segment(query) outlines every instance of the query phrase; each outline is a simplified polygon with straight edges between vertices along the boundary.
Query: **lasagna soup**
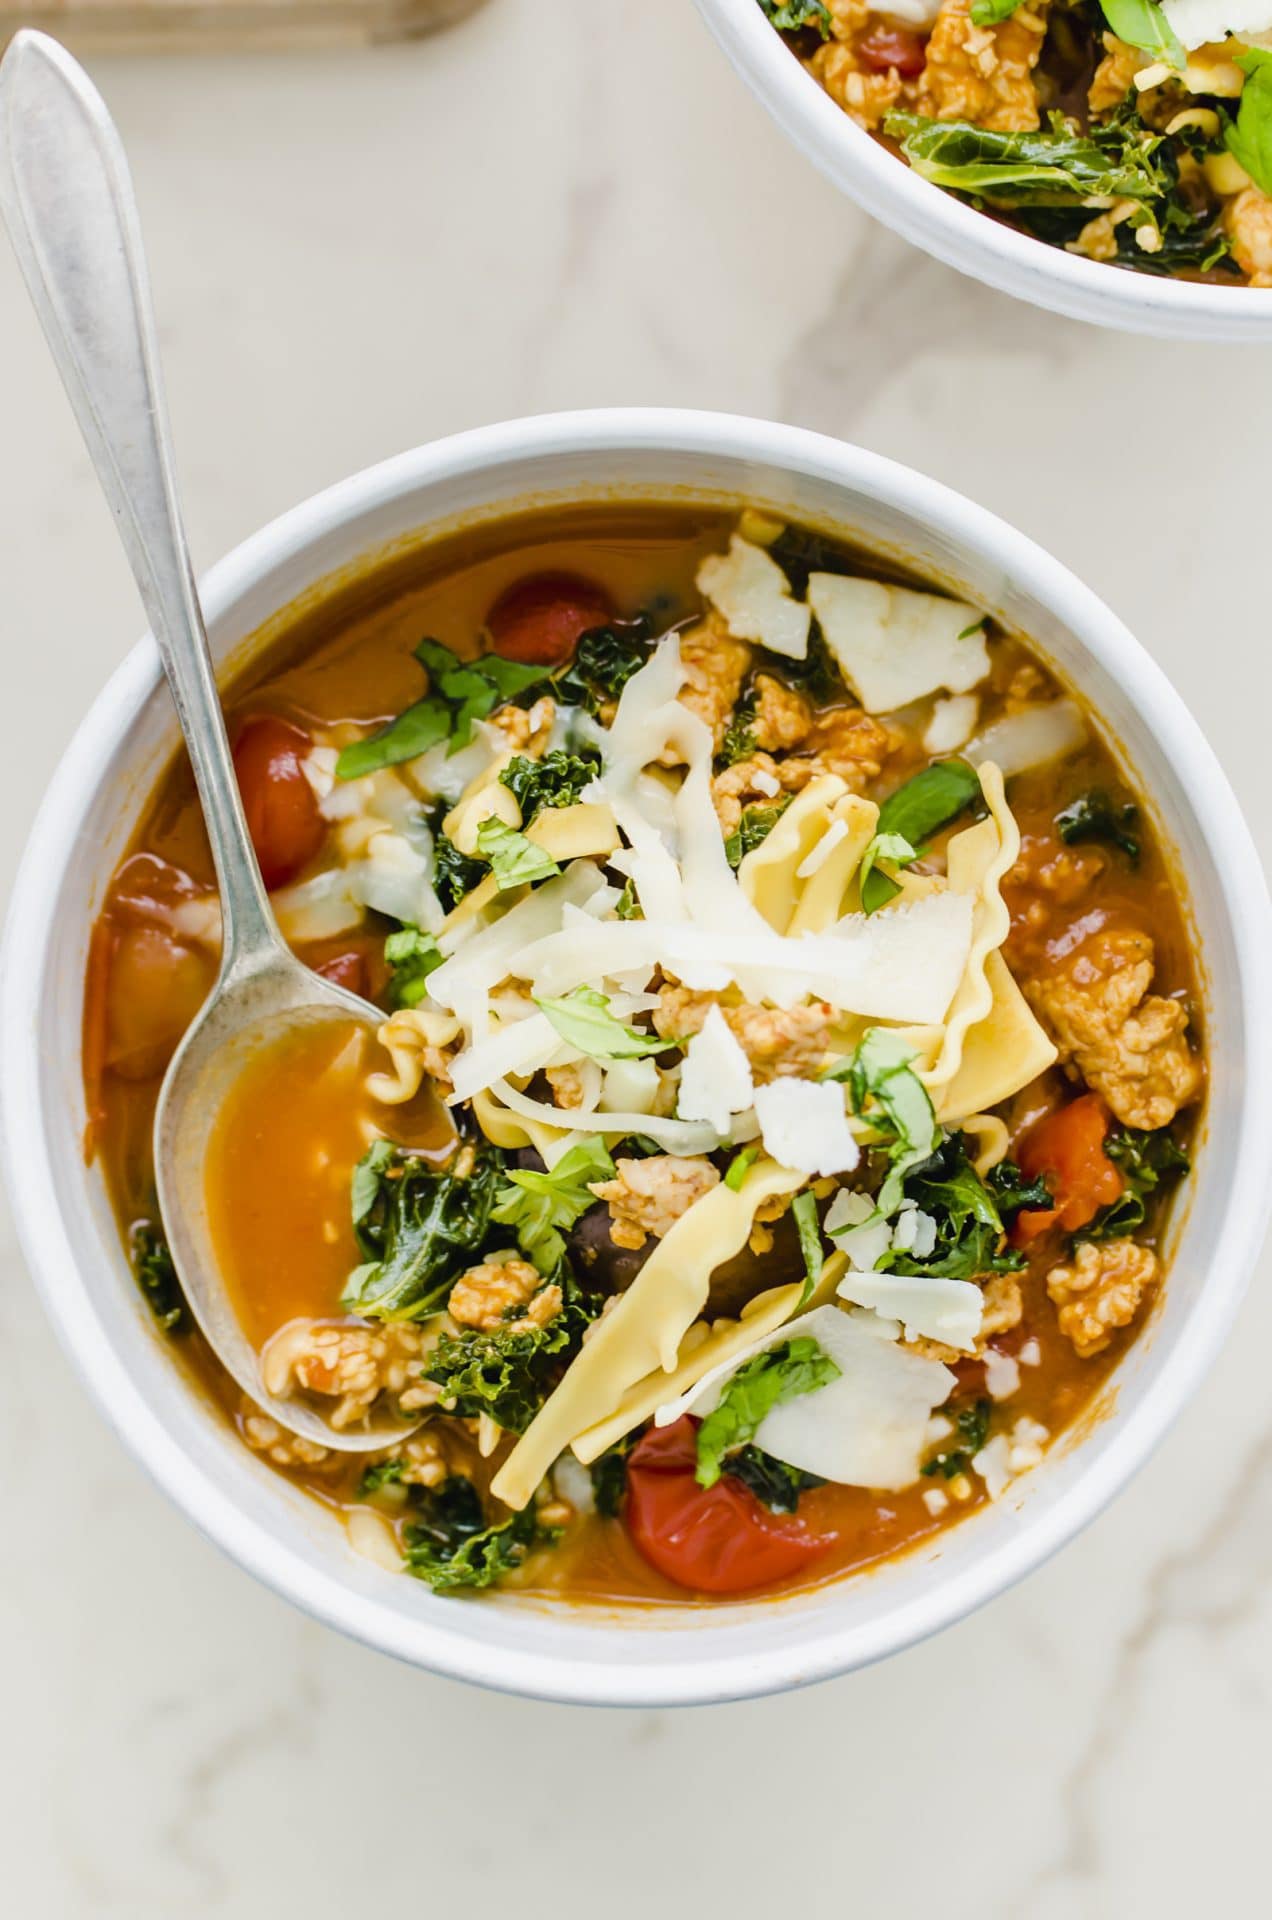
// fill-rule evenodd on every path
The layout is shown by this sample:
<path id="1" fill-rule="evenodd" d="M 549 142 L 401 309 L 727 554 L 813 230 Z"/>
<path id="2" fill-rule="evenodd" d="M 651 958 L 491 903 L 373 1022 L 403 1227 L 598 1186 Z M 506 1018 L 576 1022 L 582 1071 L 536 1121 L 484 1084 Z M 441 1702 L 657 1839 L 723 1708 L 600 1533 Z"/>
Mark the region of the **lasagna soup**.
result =
<path id="1" fill-rule="evenodd" d="M 219 1115 L 206 1170 L 208 1211 L 228 1285 L 272 1396 L 301 1398 L 339 1434 L 395 1426 L 403 1437 L 354 1455 L 300 1438 L 237 1391 L 191 1323 L 156 1207 L 150 1130 L 164 1065 L 216 974 L 220 916 L 200 814 L 184 757 L 159 782 L 97 922 L 86 988 L 89 1123 L 143 1290 L 175 1356 L 262 1461 L 324 1502 L 358 1549 L 444 1593 L 499 1587 L 610 1602 L 712 1601 L 821 1583 L 905 1549 L 1013 1490 L 1092 1400 L 1162 1288 L 1165 1215 L 1185 1184 L 1205 1071 L 1199 1005 L 1182 904 L 1145 810 L 1089 710 L 984 613 L 816 532 L 758 511 L 650 503 L 529 512 L 446 536 L 284 615 L 226 701 L 245 808 L 279 925 L 301 958 L 384 1010 L 379 1034 L 300 1035 L 251 1064 Z"/>

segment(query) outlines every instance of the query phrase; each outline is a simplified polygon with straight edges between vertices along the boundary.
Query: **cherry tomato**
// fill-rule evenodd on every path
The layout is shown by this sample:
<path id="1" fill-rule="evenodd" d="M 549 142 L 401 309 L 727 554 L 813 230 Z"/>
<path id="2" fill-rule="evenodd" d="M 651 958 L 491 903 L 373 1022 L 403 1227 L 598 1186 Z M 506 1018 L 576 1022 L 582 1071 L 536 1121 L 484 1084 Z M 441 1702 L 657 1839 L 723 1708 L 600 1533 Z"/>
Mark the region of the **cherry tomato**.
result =
<path id="1" fill-rule="evenodd" d="M 1089 1092 L 1057 1109 L 1033 1126 L 1021 1141 L 1016 1157 L 1023 1173 L 1030 1179 L 1043 1177 L 1058 1203 L 1050 1210 L 1025 1210 L 1017 1216 L 1012 1236 L 1017 1244 L 1025 1244 L 1055 1225 L 1071 1233 L 1088 1224 L 1102 1208 L 1117 1200 L 1125 1187 L 1122 1173 L 1103 1150 L 1111 1119 L 1099 1096 Z"/>
<path id="2" fill-rule="evenodd" d="M 495 651 L 511 660 L 528 665 L 556 666 L 569 659 L 582 633 L 607 623 L 613 616 L 612 604 L 602 587 L 579 576 L 562 573 L 546 573 L 524 577 L 505 590 L 488 610 L 485 622 Z"/>
<path id="3" fill-rule="evenodd" d="M 360 951 L 351 951 L 335 955 L 315 965 L 314 971 L 318 974 L 350 992 L 366 998 L 368 988 L 368 970 L 365 956 Z"/>
<path id="4" fill-rule="evenodd" d="M 874 72 L 884 73 L 894 69 L 904 78 L 913 78 L 923 72 L 926 61 L 926 41 L 918 34 L 904 27 L 877 25 L 856 43 L 855 51 L 862 65 Z"/>
<path id="5" fill-rule="evenodd" d="M 317 853 L 326 831 L 316 797 L 301 764 L 312 742 L 304 730 L 273 714 L 250 717 L 239 732 L 234 749 L 234 763 L 250 831 L 266 887 L 272 889 L 287 883 Z"/>
<path id="6" fill-rule="evenodd" d="M 687 1415 L 665 1428 L 651 1428 L 635 1447 L 627 1463 L 627 1495 L 622 1518 L 638 1550 L 664 1576 L 685 1588 L 708 1593 L 739 1593 L 766 1586 L 790 1576 L 821 1556 L 834 1544 L 834 1535 L 815 1535 L 796 1517 L 771 1514 L 743 1483 L 726 1475 L 704 1490 L 695 1479 L 697 1422 Z"/>
<path id="7" fill-rule="evenodd" d="M 210 956 L 182 944 L 159 927 L 125 926 L 117 930 L 105 961 L 104 1020 L 104 1066 L 124 1079 L 135 1080 L 156 1076 L 166 1065 L 183 1033 L 193 1020 L 212 985 L 216 968 Z"/>

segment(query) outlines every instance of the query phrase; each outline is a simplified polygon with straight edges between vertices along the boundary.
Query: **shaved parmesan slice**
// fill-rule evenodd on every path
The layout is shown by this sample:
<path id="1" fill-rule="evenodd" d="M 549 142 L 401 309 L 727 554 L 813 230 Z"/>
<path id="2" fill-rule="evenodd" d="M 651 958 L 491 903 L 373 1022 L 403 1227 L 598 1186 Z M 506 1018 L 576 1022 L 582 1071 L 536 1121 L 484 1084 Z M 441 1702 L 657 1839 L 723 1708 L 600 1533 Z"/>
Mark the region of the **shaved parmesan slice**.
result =
<path id="1" fill-rule="evenodd" d="M 301 769 L 317 800 L 321 803 L 327 800 L 335 785 L 335 769 L 339 756 L 337 748 L 319 745 L 315 745 L 300 763 Z"/>
<path id="2" fill-rule="evenodd" d="M 1087 730 L 1079 710 L 1072 701 L 1061 699 L 1042 705 L 1027 707 L 1006 716 L 966 745 L 966 756 L 975 764 L 988 759 L 997 765 L 1004 779 L 1050 763 L 1078 750 L 1087 740 Z"/>
<path id="3" fill-rule="evenodd" d="M 901 1322 L 907 1340 L 931 1339 L 967 1352 L 973 1352 L 983 1319 L 984 1296 L 981 1289 L 970 1281 L 936 1277 L 851 1272 L 840 1281 L 837 1291 L 841 1298 Z"/>
<path id="4" fill-rule="evenodd" d="M 1191 50 L 1206 44 L 1222 42 L 1229 34 L 1243 39 L 1272 30 L 1272 0 L 1163 0 L 1163 10 L 1169 24 L 1184 47 Z"/>
<path id="5" fill-rule="evenodd" d="M 825 1230 L 846 1257 L 851 1267 L 858 1272 L 873 1273 L 891 1246 L 892 1232 L 890 1221 L 878 1215 L 874 1202 L 866 1194 L 842 1189 L 834 1198 L 824 1220 Z"/>
<path id="6" fill-rule="evenodd" d="M 963 746 L 975 731 L 980 709 L 979 697 L 973 694 L 960 694 L 936 702 L 923 738 L 923 747 L 930 755 L 941 755 L 953 753 Z"/>
<path id="7" fill-rule="evenodd" d="M 712 1006 L 700 1031 L 690 1040 L 681 1072 L 677 1112 L 682 1119 L 708 1121 L 722 1137 L 729 1131 L 731 1116 L 749 1109 L 756 1095 L 749 1060 L 726 1022 L 718 1006 Z"/>
<path id="8" fill-rule="evenodd" d="M 454 804 L 468 788 L 486 772 L 493 760 L 508 752 L 508 739 L 502 730 L 483 721 L 474 725 L 472 741 L 465 747 L 452 754 L 449 741 L 441 741 L 402 768 L 419 793 Z"/>
<path id="9" fill-rule="evenodd" d="M 895 1341 L 895 1329 L 873 1314 L 822 1307 L 790 1321 L 698 1385 L 687 1409 L 703 1417 L 717 1405 L 728 1378 L 754 1353 L 800 1336 L 811 1337 L 840 1368 L 840 1376 L 825 1386 L 772 1409 L 753 1436 L 756 1446 L 787 1464 L 838 1483 L 893 1490 L 907 1487 L 919 1478 L 931 1411 L 948 1399 L 957 1379 L 945 1365 L 908 1352 Z M 671 1406 L 659 1409 L 660 1424 L 676 1416 Z"/>
<path id="10" fill-rule="evenodd" d="M 787 576 L 766 551 L 736 534 L 731 536 L 728 555 L 712 555 L 702 562 L 695 577 L 698 589 L 724 618 L 730 633 L 736 638 L 757 642 L 779 655 L 801 660 L 806 658 L 811 617 L 809 608 L 793 598 Z"/>
<path id="11" fill-rule="evenodd" d="M 848 1123 L 842 1087 L 834 1082 L 818 1082 L 784 1076 L 754 1090 L 754 1107 L 766 1150 L 781 1164 L 810 1175 L 826 1176 L 855 1168 L 860 1158 L 860 1149 Z"/>
<path id="12" fill-rule="evenodd" d="M 690 1156 L 714 1151 L 721 1143 L 720 1134 L 707 1122 L 681 1120 L 654 1114 L 620 1110 L 590 1111 L 570 1109 L 568 1113 L 517 1091 L 506 1081 L 496 1081 L 491 1090 L 505 1107 L 524 1120 L 559 1126 L 565 1117 L 574 1131 L 614 1137 L 629 1133 L 642 1134 L 654 1140 L 668 1152 Z"/>
<path id="13" fill-rule="evenodd" d="M 808 597 L 828 645 L 868 713 L 889 712 L 941 689 L 954 693 L 967 692 L 987 676 L 990 667 L 981 614 L 965 603 L 863 579 L 814 572 L 809 578 Z"/>
<path id="14" fill-rule="evenodd" d="M 849 829 L 847 821 L 841 817 L 832 820 L 820 838 L 795 869 L 795 877 L 800 880 L 811 878 L 822 868 L 837 846 L 848 837 Z"/>

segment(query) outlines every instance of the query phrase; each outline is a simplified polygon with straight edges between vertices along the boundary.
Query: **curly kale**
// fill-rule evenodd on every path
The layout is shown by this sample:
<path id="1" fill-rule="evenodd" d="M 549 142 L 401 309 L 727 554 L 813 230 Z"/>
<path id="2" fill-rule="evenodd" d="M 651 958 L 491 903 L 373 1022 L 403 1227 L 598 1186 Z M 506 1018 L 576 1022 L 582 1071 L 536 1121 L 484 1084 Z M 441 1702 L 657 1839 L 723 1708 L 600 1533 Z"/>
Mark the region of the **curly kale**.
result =
<path id="1" fill-rule="evenodd" d="M 459 904 L 466 894 L 484 878 L 489 869 L 486 862 L 463 855 L 448 837 L 439 830 L 435 834 L 433 885 L 442 906 L 449 911 Z"/>
<path id="2" fill-rule="evenodd" d="M 990 1399 L 982 1397 L 960 1407 L 951 1403 L 941 1410 L 952 1420 L 962 1445 L 939 1453 L 925 1464 L 921 1472 L 928 1477 L 939 1475 L 949 1480 L 968 1470 L 974 1457 L 985 1445 L 991 1426 L 993 1407 Z"/>
<path id="3" fill-rule="evenodd" d="M 1120 113 L 1075 134 L 1061 114 L 1051 113 L 1047 130 L 1006 132 L 988 129 L 969 121 L 927 119 L 914 113 L 892 112 L 885 118 L 884 131 L 899 143 L 911 167 L 931 183 L 1001 207 L 1062 206 L 1089 202 L 1092 196 L 1109 196 L 1141 202 L 1161 201 L 1171 194 L 1177 177 L 1159 135 L 1146 128 L 1134 112 Z"/>
<path id="4" fill-rule="evenodd" d="M 1140 840 L 1133 830 L 1138 823 L 1138 808 L 1132 803 L 1115 803 L 1103 788 L 1093 788 L 1079 796 L 1054 816 L 1054 823 L 1062 841 L 1068 844 L 1096 841 L 1113 845 L 1124 853 L 1133 866 L 1139 862 L 1141 848 Z"/>
<path id="5" fill-rule="evenodd" d="M 581 707 L 594 716 L 605 703 L 617 699 L 626 683 L 645 663 L 651 649 L 648 622 L 643 616 L 635 620 L 590 630 L 580 637 L 572 661 L 553 677 L 553 690 L 560 703 Z"/>
<path id="6" fill-rule="evenodd" d="M 1190 1170 L 1190 1158 L 1168 1129 L 1146 1130 L 1116 1127 L 1105 1140 L 1105 1153 L 1118 1165 L 1125 1182 L 1123 1193 L 1074 1237 L 1078 1239 L 1111 1239 L 1131 1234 L 1144 1225 L 1151 1197 L 1163 1183 L 1177 1179 Z"/>
<path id="7" fill-rule="evenodd" d="M 190 1322 L 189 1311 L 168 1244 L 161 1230 L 147 1219 L 134 1225 L 130 1236 L 132 1264 L 137 1282 L 159 1326 L 167 1333 L 179 1333 L 188 1329 Z"/>
<path id="8" fill-rule="evenodd" d="M 967 1279 L 1017 1271 L 1026 1264 L 1023 1255 L 1005 1246 L 1006 1221 L 1023 1207 L 1051 1206 L 1051 1195 L 1041 1183 L 1026 1185 L 1015 1167 L 1004 1162 L 993 1187 L 980 1177 L 968 1156 L 963 1135 L 951 1134 L 925 1160 L 904 1175 L 903 1193 L 936 1222 L 936 1243 L 932 1253 L 921 1258 L 894 1249 L 885 1256 L 884 1269 L 898 1274 Z"/>
<path id="9" fill-rule="evenodd" d="M 589 1469 L 596 1512 L 603 1517 L 614 1518 L 620 1514 L 626 1491 L 626 1461 L 639 1437 L 639 1432 L 632 1432 L 593 1459 Z"/>
<path id="10" fill-rule="evenodd" d="M 503 1155 L 485 1144 L 474 1150 L 469 1172 L 456 1171 L 457 1161 L 440 1168 L 384 1140 L 376 1141 L 354 1168 L 351 1198 L 352 1223 L 365 1261 L 350 1274 L 340 1301 L 343 1308 L 367 1318 L 411 1321 L 441 1310 L 457 1272 L 479 1252 L 489 1230 L 492 1210 L 504 1170 Z"/>
<path id="11" fill-rule="evenodd" d="M 792 1467 L 749 1443 L 725 1458 L 724 1475 L 739 1480 L 771 1511 L 778 1513 L 792 1513 L 796 1511 L 801 1493 L 807 1489 L 826 1484 L 822 1478 L 804 1470 Z"/>
<path id="12" fill-rule="evenodd" d="M 797 33 L 807 29 L 815 30 L 823 41 L 829 38 L 833 19 L 823 0 L 758 0 L 761 10 L 777 30 L 784 33 Z"/>
<path id="13" fill-rule="evenodd" d="M 439 1404 L 444 1411 L 471 1419 L 487 1413 L 504 1431 L 523 1433 L 549 1395 L 581 1340 L 582 1333 L 599 1312 L 600 1300 L 581 1289 L 568 1262 L 563 1259 L 546 1284 L 560 1287 L 563 1303 L 559 1312 L 543 1326 L 528 1322 L 524 1305 L 510 1308 L 508 1324 L 488 1329 L 465 1328 L 454 1334 L 444 1333 L 430 1355 L 425 1376 L 440 1388 Z"/>
<path id="14" fill-rule="evenodd" d="M 753 755 L 757 749 L 754 728 L 757 701 L 754 691 L 750 691 L 738 701 L 723 739 L 720 751 L 715 758 L 715 770 L 719 772 Z"/>
<path id="15" fill-rule="evenodd" d="M 473 1482 L 461 1476 L 451 1476 L 435 1489 L 421 1490 L 417 1500 L 418 1517 L 404 1529 L 404 1570 L 428 1583 L 435 1593 L 488 1589 L 523 1562 L 533 1546 L 551 1544 L 560 1532 L 539 1526 L 534 1503 L 498 1522 L 490 1523 Z"/>
<path id="16" fill-rule="evenodd" d="M 725 849 L 729 864 L 736 869 L 744 857 L 765 840 L 791 801 L 788 796 L 775 805 L 766 807 L 750 806 L 742 813 L 738 827 L 726 838 Z"/>
<path id="17" fill-rule="evenodd" d="M 582 791 L 599 775 L 602 760 L 596 750 L 588 748 L 577 754 L 556 748 L 539 759 L 517 755 L 499 776 L 500 783 L 512 793 L 521 811 L 523 829 L 545 808 L 562 808 L 576 803 Z"/>

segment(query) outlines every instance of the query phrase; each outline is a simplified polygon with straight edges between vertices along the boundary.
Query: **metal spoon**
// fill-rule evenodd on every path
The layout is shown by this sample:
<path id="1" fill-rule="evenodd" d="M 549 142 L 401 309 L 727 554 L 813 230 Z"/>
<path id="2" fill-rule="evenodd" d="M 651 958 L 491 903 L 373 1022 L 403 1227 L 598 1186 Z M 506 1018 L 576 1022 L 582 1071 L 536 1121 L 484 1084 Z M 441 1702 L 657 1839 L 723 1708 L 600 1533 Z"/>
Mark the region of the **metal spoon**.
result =
<path id="1" fill-rule="evenodd" d="M 309 1404 L 267 1393 L 258 1359 L 232 1309 L 212 1244 L 203 1188 L 209 1139 L 225 1094 L 249 1057 L 304 1024 L 354 1022 L 373 1033 L 383 1017 L 364 1001 L 315 975 L 291 954 L 278 931 L 254 855 L 235 776 L 180 510 L 139 219 L 122 145 L 104 104 L 84 72 L 56 41 L 25 29 L 15 36 L 0 66 L 0 205 L 39 318 L 120 532 L 167 676 L 193 768 L 215 862 L 223 916 L 223 951 L 217 984 L 168 1067 L 155 1116 L 154 1153 L 161 1210 L 172 1253 L 191 1308 L 218 1357 L 241 1387 L 289 1431 L 350 1453 L 380 1447 L 419 1423 L 337 1431 Z"/>

